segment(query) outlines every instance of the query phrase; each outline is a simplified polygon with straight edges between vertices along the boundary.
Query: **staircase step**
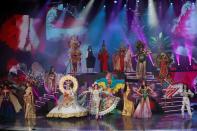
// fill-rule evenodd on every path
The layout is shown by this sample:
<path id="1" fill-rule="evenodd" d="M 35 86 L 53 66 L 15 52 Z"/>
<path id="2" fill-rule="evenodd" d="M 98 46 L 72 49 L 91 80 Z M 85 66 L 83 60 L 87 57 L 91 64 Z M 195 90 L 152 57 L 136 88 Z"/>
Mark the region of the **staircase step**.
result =
<path id="1" fill-rule="evenodd" d="M 44 97 L 43 98 L 44 100 L 49 101 L 51 99 Z"/>
<path id="2" fill-rule="evenodd" d="M 177 105 L 165 106 L 165 105 L 161 107 L 164 109 L 169 108 L 178 107 L 176 108 L 183 106 L 181 105 Z"/>
<path id="3" fill-rule="evenodd" d="M 135 74 L 136 76 L 136 72 L 126 72 L 125 75 Z M 146 72 L 146 75 L 152 75 L 152 72 Z"/>
<path id="4" fill-rule="evenodd" d="M 35 104 L 36 109 L 37 108 L 40 108 L 42 106 L 38 105 Z"/>
<path id="5" fill-rule="evenodd" d="M 45 102 L 41 101 L 36 101 L 36 105 L 38 103 L 45 104 Z"/>
<path id="6" fill-rule="evenodd" d="M 44 94 L 44 97 L 52 98 L 56 97 L 52 94 Z"/>
<path id="7" fill-rule="evenodd" d="M 136 79 L 134 78 L 138 79 L 137 78 L 136 76 L 132 76 L 130 75 L 125 77 L 128 79 Z M 146 79 L 155 79 L 153 75 L 148 75 L 150 76 L 146 76 Z"/>
<path id="8" fill-rule="evenodd" d="M 175 96 L 171 99 L 183 99 L 183 97 L 181 96 Z M 163 97 L 160 99 L 165 100 L 172 100 L 169 98 L 165 98 Z"/>
<path id="9" fill-rule="evenodd" d="M 173 113 L 180 112 L 181 114 L 181 109 L 176 109 L 178 110 L 169 110 L 163 111 L 166 113 Z M 191 108 L 192 113 L 193 112 L 193 108 Z M 183 110 L 186 111 L 187 111 L 187 109 Z"/>
<path id="10" fill-rule="evenodd" d="M 171 102 L 161 102 L 158 104 L 162 105 L 165 104 L 169 104 L 174 103 L 172 104 L 178 103 L 182 103 L 182 101 L 173 101 Z"/>

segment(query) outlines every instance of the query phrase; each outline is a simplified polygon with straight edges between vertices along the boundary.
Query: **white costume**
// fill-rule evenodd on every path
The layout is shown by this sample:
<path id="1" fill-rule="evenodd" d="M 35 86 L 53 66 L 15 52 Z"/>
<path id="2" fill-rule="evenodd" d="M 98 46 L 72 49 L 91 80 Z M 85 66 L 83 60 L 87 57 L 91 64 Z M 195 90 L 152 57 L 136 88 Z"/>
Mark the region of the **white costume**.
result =
<path id="1" fill-rule="evenodd" d="M 88 112 L 85 108 L 81 107 L 77 102 L 75 97 L 75 93 L 77 89 L 78 85 L 77 79 L 69 75 L 66 76 L 61 78 L 60 81 L 59 88 L 60 86 L 60 90 L 64 95 L 62 100 L 61 96 L 59 101 L 60 101 L 57 106 L 52 109 L 47 115 L 47 117 L 65 118 L 74 117 L 79 117 L 86 116 Z M 72 87 L 70 82 L 74 83 L 73 84 L 73 87 Z M 66 85 L 64 84 L 65 82 L 66 84 Z"/>
<path id="2" fill-rule="evenodd" d="M 184 90 L 183 91 L 181 94 L 183 97 L 181 111 L 182 111 L 182 115 L 184 118 L 184 110 L 186 106 L 188 113 L 190 116 L 191 118 L 192 114 L 190 106 L 190 103 L 189 96 L 193 96 L 193 94 L 189 89 L 188 91 Z"/>
<path id="3" fill-rule="evenodd" d="M 72 98 L 73 96 L 73 100 L 68 103 L 64 104 L 63 100 L 61 103 L 60 103 L 47 114 L 47 117 L 65 118 L 74 117 L 79 117 L 86 116 L 87 114 L 87 110 L 79 105 L 78 104 L 75 98 L 74 97 L 73 95 Z"/>

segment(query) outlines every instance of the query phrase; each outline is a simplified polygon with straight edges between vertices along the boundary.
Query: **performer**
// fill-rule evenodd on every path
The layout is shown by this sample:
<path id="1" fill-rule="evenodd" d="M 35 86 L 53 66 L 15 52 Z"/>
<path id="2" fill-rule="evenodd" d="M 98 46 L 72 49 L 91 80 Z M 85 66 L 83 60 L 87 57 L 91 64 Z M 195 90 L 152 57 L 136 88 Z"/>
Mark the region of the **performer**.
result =
<path id="1" fill-rule="evenodd" d="M 149 118 L 153 115 L 152 114 L 150 106 L 149 97 L 148 97 L 152 92 L 153 94 L 153 90 L 147 85 L 146 85 L 145 81 L 143 81 L 141 86 L 136 92 L 141 98 L 141 99 L 135 111 L 134 116 L 136 118 Z"/>
<path id="2" fill-rule="evenodd" d="M 115 72 L 119 72 L 120 68 L 120 62 L 119 51 L 118 51 L 114 53 L 113 56 L 112 61 L 113 59 L 112 63 L 113 61 L 113 69 Z"/>
<path id="3" fill-rule="evenodd" d="M 72 37 L 71 35 L 71 38 L 68 44 L 70 45 L 68 45 L 71 50 L 76 49 L 74 48 L 80 47 L 80 43 L 77 36 L 73 35 Z"/>
<path id="4" fill-rule="evenodd" d="M 137 50 L 137 60 L 138 58 L 136 69 L 136 74 L 138 79 L 145 79 L 146 77 L 146 56 L 151 53 L 150 51 L 146 50 L 145 51 L 144 43 L 141 41 L 137 41 L 137 46 L 136 44 Z"/>
<path id="5" fill-rule="evenodd" d="M 103 78 L 96 80 L 96 81 L 101 88 L 102 86 L 103 90 L 104 90 L 114 94 L 118 92 L 120 89 L 124 89 L 125 85 L 125 81 L 123 80 L 115 79 L 112 75 L 112 74 L 108 72 L 105 78 Z"/>
<path id="6" fill-rule="evenodd" d="M 167 79 L 168 74 L 168 70 L 169 66 L 172 61 L 167 55 L 168 54 L 162 53 L 159 55 L 158 54 L 156 61 L 157 61 L 157 65 L 160 69 L 159 75 L 159 79 L 161 82 L 162 84 L 164 80 Z"/>
<path id="7" fill-rule="evenodd" d="M 120 70 L 118 71 L 123 72 L 124 72 L 125 62 L 124 64 L 125 52 L 125 48 L 123 47 L 122 46 L 119 50 L 119 54 L 120 62 L 119 60 L 120 64 Z"/>
<path id="8" fill-rule="evenodd" d="M 90 91 L 92 94 L 92 102 L 90 106 L 90 112 L 93 114 L 95 114 L 95 118 L 98 119 L 99 115 L 99 110 L 101 98 L 100 95 L 102 91 L 102 89 L 99 89 L 99 88 L 98 84 L 94 84 L 92 89 L 90 89 Z"/>
<path id="9" fill-rule="evenodd" d="M 89 45 L 88 49 L 86 61 L 87 70 L 88 74 L 89 72 L 93 72 L 95 65 L 96 59 L 93 53 L 91 45 L 90 47 Z"/>
<path id="10" fill-rule="evenodd" d="M 113 111 L 116 107 L 120 99 L 120 98 L 114 96 L 110 93 L 106 91 L 103 91 L 102 88 L 99 87 L 98 83 L 95 82 L 89 90 L 87 91 L 82 92 L 81 97 L 82 95 L 82 98 L 80 104 L 81 105 L 85 106 L 85 108 L 89 109 L 89 113 L 92 115 L 95 115 L 95 118 L 98 119 L 98 118 L 107 114 Z M 90 98 L 88 100 L 87 98 L 88 94 L 90 94 Z"/>
<path id="11" fill-rule="evenodd" d="M 36 118 L 35 107 L 34 102 L 34 98 L 32 88 L 28 82 L 26 85 L 27 87 L 25 91 L 24 98 L 24 102 L 25 116 L 26 119 L 32 118 Z"/>
<path id="12" fill-rule="evenodd" d="M 105 42 L 103 39 L 102 49 L 100 49 L 98 56 L 99 61 L 100 59 L 100 68 L 101 72 L 105 72 L 108 71 L 108 63 L 109 55 L 106 48 L 105 43 Z"/>
<path id="13" fill-rule="evenodd" d="M 75 75 L 78 71 L 78 66 L 81 66 L 81 55 L 80 46 L 80 42 L 77 37 L 78 36 L 72 36 L 70 41 L 69 44 L 70 49 L 69 50 L 70 58 L 70 62 L 72 65 L 72 71 L 74 74 Z"/>
<path id="14" fill-rule="evenodd" d="M 132 116 L 133 115 L 135 110 L 133 101 L 128 99 L 129 94 L 132 93 L 129 87 L 129 83 L 127 82 L 126 86 L 127 84 L 126 89 L 123 95 L 124 103 L 123 112 L 122 110 L 122 115 L 128 116 Z"/>
<path id="15" fill-rule="evenodd" d="M 13 121 L 15 118 L 16 113 L 18 113 L 22 108 L 17 98 L 16 99 L 16 95 L 15 97 L 12 92 L 9 88 L 8 85 L 4 84 L 3 87 L 3 88 L 0 94 L 0 119 L 3 121 Z"/>
<path id="16" fill-rule="evenodd" d="M 183 97 L 181 110 L 183 119 L 184 117 L 184 110 L 186 106 L 187 110 L 187 111 L 190 117 L 191 118 L 192 118 L 192 114 L 190 106 L 190 103 L 189 96 L 193 97 L 194 94 L 188 89 L 186 85 L 183 85 L 183 92 L 182 90 L 181 94 Z"/>
<path id="17" fill-rule="evenodd" d="M 124 69 L 125 72 L 130 72 L 134 71 L 132 65 L 132 56 L 133 56 L 130 45 L 127 45 L 126 53 L 124 59 L 124 66 L 125 64 Z"/>
<path id="18" fill-rule="evenodd" d="M 52 93 L 56 92 L 56 75 L 55 70 L 53 66 L 52 65 L 48 73 L 49 74 L 45 74 L 47 75 L 46 78 L 47 79 L 45 85 L 46 83 L 47 88 L 48 88 L 50 93 Z"/>
<path id="19" fill-rule="evenodd" d="M 78 87 L 78 83 L 76 79 L 76 78 L 72 77 L 74 76 L 67 75 L 60 79 L 60 83 L 59 84 L 60 90 L 63 94 L 63 99 L 60 98 L 60 103 L 50 111 L 47 115 L 47 117 L 65 118 L 74 117 L 79 117 L 86 116 L 87 114 L 87 110 L 79 105 L 76 100 L 75 95 L 76 92 Z"/>

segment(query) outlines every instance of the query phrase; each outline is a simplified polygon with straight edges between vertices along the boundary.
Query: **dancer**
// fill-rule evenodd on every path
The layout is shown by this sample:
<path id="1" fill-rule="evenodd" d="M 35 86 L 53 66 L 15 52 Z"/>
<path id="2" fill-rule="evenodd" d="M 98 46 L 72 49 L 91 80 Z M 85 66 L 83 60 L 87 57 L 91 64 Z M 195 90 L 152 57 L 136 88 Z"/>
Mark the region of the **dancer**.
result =
<path id="1" fill-rule="evenodd" d="M 136 118 L 149 118 L 152 116 L 151 107 L 150 109 L 149 95 L 154 92 L 153 91 L 148 85 L 146 85 L 145 81 L 142 81 L 142 85 L 141 86 L 136 92 L 141 98 L 141 99 L 135 111 L 134 116 Z"/>
<path id="2" fill-rule="evenodd" d="M 126 53 L 124 59 L 124 66 L 125 64 L 124 69 L 125 72 L 130 72 L 134 71 L 132 65 L 132 56 L 133 56 L 130 45 L 127 45 Z"/>
<path id="3" fill-rule="evenodd" d="M 101 87 L 100 90 L 98 84 L 95 83 L 92 87 L 91 89 L 90 87 L 90 91 L 92 95 L 92 101 L 90 106 L 90 110 L 91 114 L 95 114 L 95 118 L 98 119 L 99 115 L 99 110 L 101 98 L 100 95 L 102 91 Z"/>
<path id="4" fill-rule="evenodd" d="M 5 121 L 13 121 L 15 118 L 16 113 L 18 113 L 22 108 L 17 98 L 16 99 L 16 95 L 15 97 L 12 92 L 9 88 L 7 84 L 4 84 L 3 87 L 2 91 L 0 93 L 0 120 Z"/>
<path id="5" fill-rule="evenodd" d="M 123 112 L 122 110 L 122 115 L 127 116 L 132 116 L 134 112 L 135 108 L 134 110 L 134 105 L 133 101 L 128 99 L 129 94 L 132 93 L 130 87 L 129 88 L 129 84 L 127 81 L 126 85 L 126 89 L 123 95 L 124 103 Z"/>
<path id="6" fill-rule="evenodd" d="M 113 94 L 117 93 L 120 89 L 124 89 L 125 85 L 125 81 L 123 80 L 115 79 L 112 75 L 112 74 L 108 72 L 109 73 L 107 73 L 105 78 L 102 78 L 95 81 L 97 82 L 99 86 L 103 88 L 103 90 L 107 91 Z"/>
<path id="7" fill-rule="evenodd" d="M 119 51 L 118 51 L 114 53 L 112 59 L 113 65 L 113 69 L 115 72 L 119 72 L 120 68 L 120 62 Z"/>
<path id="8" fill-rule="evenodd" d="M 74 75 L 78 72 L 79 68 L 78 70 L 78 67 L 81 66 L 81 55 L 80 46 L 80 42 L 76 36 L 72 36 L 70 41 L 69 44 L 70 50 L 69 48 L 70 52 L 69 50 L 70 56 L 70 62 L 72 65 L 72 71 Z"/>
<path id="9" fill-rule="evenodd" d="M 108 70 L 108 62 L 109 56 L 108 52 L 106 48 L 105 42 L 103 39 L 102 49 L 100 49 L 98 56 L 99 61 L 100 59 L 100 68 L 101 72 L 107 72 Z"/>
<path id="10" fill-rule="evenodd" d="M 187 110 L 187 111 L 190 117 L 191 118 L 192 118 L 192 114 L 190 106 L 190 103 L 189 96 L 193 97 L 194 94 L 190 91 L 186 85 L 183 85 L 183 92 L 182 90 L 181 94 L 183 97 L 181 110 L 183 119 L 184 117 L 184 111 L 186 106 Z"/>
<path id="11" fill-rule="evenodd" d="M 32 118 L 36 118 L 36 115 L 34 101 L 34 97 L 33 93 L 32 88 L 28 82 L 26 85 L 27 87 L 25 91 L 24 98 L 24 102 L 25 116 L 26 119 Z"/>
<path id="12" fill-rule="evenodd" d="M 45 75 L 48 75 L 44 78 L 46 78 L 45 82 L 46 81 L 45 83 L 48 89 L 49 89 L 49 93 L 55 93 L 56 91 L 56 75 L 55 70 L 53 66 L 51 66 L 49 72 Z"/>
<path id="13" fill-rule="evenodd" d="M 63 94 L 63 98 L 60 98 L 59 103 L 59 104 L 50 111 L 47 115 L 47 117 L 54 118 L 52 117 L 59 118 L 64 118 L 75 117 L 79 117 L 86 116 L 87 114 L 87 110 L 79 105 L 75 97 L 75 94 L 77 90 L 78 86 L 78 82 L 75 77 L 68 75 L 66 75 L 60 79 L 60 83 L 59 84 L 60 90 Z"/>
<path id="14" fill-rule="evenodd" d="M 145 49 L 144 44 L 142 41 L 137 41 L 136 47 L 137 49 L 137 60 L 138 58 L 136 69 L 136 75 L 138 79 L 145 79 L 146 77 L 146 56 L 151 53 L 150 51 Z"/>
<path id="15" fill-rule="evenodd" d="M 93 53 L 92 48 L 91 46 L 88 46 L 87 58 L 86 59 L 87 72 L 90 73 L 88 72 L 93 72 L 95 65 L 96 58 L 95 57 Z"/>
<path id="16" fill-rule="evenodd" d="M 95 82 L 89 90 L 87 91 L 82 92 L 80 96 L 79 97 L 81 96 L 82 98 L 80 101 L 80 105 L 82 105 L 90 111 L 88 112 L 92 115 L 95 115 L 95 118 L 98 119 L 98 118 L 107 114 L 113 111 L 116 107 L 120 99 L 121 98 L 113 96 L 110 92 L 104 91 L 103 91 L 101 87 L 99 87 L 98 83 Z M 88 93 L 90 97 L 88 99 Z"/>
<path id="17" fill-rule="evenodd" d="M 124 64 L 125 52 L 125 48 L 123 47 L 122 46 L 119 50 L 119 54 L 120 62 L 119 60 L 120 64 L 120 67 L 119 72 L 124 72 L 125 62 Z"/>
<path id="18" fill-rule="evenodd" d="M 158 54 L 156 61 L 157 61 L 157 65 L 160 69 L 159 74 L 159 79 L 162 84 L 164 80 L 167 79 L 168 74 L 168 70 L 169 66 L 172 61 L 167 55 L 168 54 L 162 53 L 159 55 Z"/>

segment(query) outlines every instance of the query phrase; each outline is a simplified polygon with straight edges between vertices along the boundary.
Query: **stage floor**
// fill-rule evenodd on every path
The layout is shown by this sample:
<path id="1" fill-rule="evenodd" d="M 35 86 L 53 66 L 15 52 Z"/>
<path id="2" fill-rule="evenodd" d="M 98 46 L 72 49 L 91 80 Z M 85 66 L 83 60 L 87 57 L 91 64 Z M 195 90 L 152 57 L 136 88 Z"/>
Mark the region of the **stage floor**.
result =
<path id="1" fill-rule="evenodd" d="M 48 131 L 69 130 L 121 130 L 171 130 L 176 131 L 185 130 L 189 130 L 194 131 L 192 130 L 197 130 L 197 112 L 194 112 L 193 117 L 192 119 L 187 118 L 183 119 L 180 114 L 173 114 L 157 115 L 153 115 L 153 117 L 149 119 L 136 119 L 129 117 L 124 117 L 120 115 L 109 115 L 99 120 L 98 121 L 90 117 L 77 118 L 63 119 L 48 119 L 44 117 L 38 117 L 34 122 L 33 120 L 29 121 L 24 120 L 23 118 L 17 117 L 17 119 L 15 122 L 5 123 L 0 123 L 0 130 L 38 130 L 42 131 L 46 130 Z"/>

